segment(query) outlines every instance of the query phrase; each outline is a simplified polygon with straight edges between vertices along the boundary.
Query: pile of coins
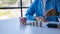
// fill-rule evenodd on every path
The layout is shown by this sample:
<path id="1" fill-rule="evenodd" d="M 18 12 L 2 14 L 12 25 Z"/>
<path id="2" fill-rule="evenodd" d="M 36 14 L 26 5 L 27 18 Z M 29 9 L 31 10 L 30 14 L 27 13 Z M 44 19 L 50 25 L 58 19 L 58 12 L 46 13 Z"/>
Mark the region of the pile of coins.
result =
<path id="1" fill-rule="evenodd" d="M 42 22 L 40 21 L 35 21 L 33 22 L 25 23 L 25 25 L 37 26 L 42 27 Z"/>

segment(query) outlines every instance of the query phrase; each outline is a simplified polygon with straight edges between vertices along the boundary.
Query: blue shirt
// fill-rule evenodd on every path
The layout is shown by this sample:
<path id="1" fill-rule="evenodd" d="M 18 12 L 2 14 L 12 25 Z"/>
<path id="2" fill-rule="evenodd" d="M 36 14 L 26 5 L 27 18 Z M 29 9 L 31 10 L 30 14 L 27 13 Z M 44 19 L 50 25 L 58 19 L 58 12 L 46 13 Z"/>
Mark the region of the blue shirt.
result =
<path id="1" fill-rule="evenodd" d="M 34 14 L 36 14 L 36 16 L 39 16 L 37 17 L 42 16 L 43 16 L 43 11 L 42 6 L 43 6 L 42 4 L 42 0 L 35 0 L 28 10 L 27 11 L 26 15 L 25 15 L 27 19 L 31 20 L 35 20 L 35 18 Z M 45 10 L 47 11 L 48 10 L 55 9 L 56 8 L 54 2 L 56 1 L 54 0 L 46 0 Z M 58 21 L 57 17 L 55 16 L 50 16 L 46 18 L 48 21 Z M 60 4 L 56 5 L 58 6 Z M 59 7 L 57 7 L 57 8 L 58 8 Z"/>
<path id="2" fill-rule="evenodd" d="M 47 10 L 56 9 L 59 13 L 60 11 L 60 0 L 46 0 L 46 12 Z"/>

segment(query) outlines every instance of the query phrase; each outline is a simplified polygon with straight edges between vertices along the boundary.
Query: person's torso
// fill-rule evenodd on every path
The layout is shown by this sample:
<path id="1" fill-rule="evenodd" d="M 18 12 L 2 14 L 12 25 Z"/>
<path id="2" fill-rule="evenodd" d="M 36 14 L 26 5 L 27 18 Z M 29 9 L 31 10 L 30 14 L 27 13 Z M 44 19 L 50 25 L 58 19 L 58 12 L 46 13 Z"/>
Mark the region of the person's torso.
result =
<path id="1" fill-rule="evenodd" d="M 42 0 L 39 0 L 37 4 L 35 9 L 36 9 L 35 13 L 36 11 L 36 16 L 44 16 L 43 11 L 43 7 Z M 48 21 L 58 21 L 58 18 L 53 16 L 50 16 L 46 18 Z M 58 5 L 59 5 L 59 4 L 58 3 Z M 45 14 L 45 11 L 44 12 Z"/>
<path id="2" fill-rule="evenodd" d="M 60 0 L 55 0 L 55 4 L 58 12 L 60 12 Z"/>
<path id="3" fill-rule="evenodd" d="M 36 16 L 43 16 L 43 12 L 42 5 L 42 0 L 38 0 L 38 2 L 37 2 L 35 10 Z"/>

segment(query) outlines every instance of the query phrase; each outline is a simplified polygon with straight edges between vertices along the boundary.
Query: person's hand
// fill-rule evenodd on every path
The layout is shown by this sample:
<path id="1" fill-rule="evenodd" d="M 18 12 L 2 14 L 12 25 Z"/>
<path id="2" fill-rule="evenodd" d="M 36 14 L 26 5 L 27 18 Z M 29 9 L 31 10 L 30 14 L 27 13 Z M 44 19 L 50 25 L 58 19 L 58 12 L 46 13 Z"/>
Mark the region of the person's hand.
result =
<path id="1" fill-rule="evenodd" d="M 59 14 L 59 12 L 54 9 L 50 10 L 46 11 L 46 12 L 45 16 L 58 16 Z"/>
<path id="2" fill-rule="evenodd" d="M 41 20 L 39 19 L 41 18 L 36 16 L 35 18 L 37 21 Z"/>
<path id="3" fill-rule="evenodd" d="M 40 17 L 40 21 L 44 22 L 48 22 L 48 20 L 42 17 L 41 19 Z"/>
<path id="4" fill-rule="evenodd" d="M 25 24 L 26 22 L 26 18 L 24 17 L 19 17 L 20 21 L 19 19 L 20 23 L 21 24 Z"/>
<path id="5" fill-rule="evenodd" d="M 35 18 L 37 21 L 48 22 L 48 20 L 42 17 L 35 17 Z"/>

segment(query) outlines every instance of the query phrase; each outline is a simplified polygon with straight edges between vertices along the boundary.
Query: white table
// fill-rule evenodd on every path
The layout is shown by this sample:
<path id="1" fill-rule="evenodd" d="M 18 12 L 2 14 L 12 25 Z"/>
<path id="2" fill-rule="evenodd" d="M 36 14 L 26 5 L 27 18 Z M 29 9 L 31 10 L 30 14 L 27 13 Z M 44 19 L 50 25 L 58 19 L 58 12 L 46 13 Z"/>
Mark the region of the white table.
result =
<path id="1" fill-rule="evenodd" d="M 50 28 L 40 27 L 32 26 L 24 25 L 20 25 L 19 20 L 18 18 L 13 18 L 15 19 L 4 20 L 0 20 L 0 34 L 60 34 L 60 29 L 56 28 Z"/>

